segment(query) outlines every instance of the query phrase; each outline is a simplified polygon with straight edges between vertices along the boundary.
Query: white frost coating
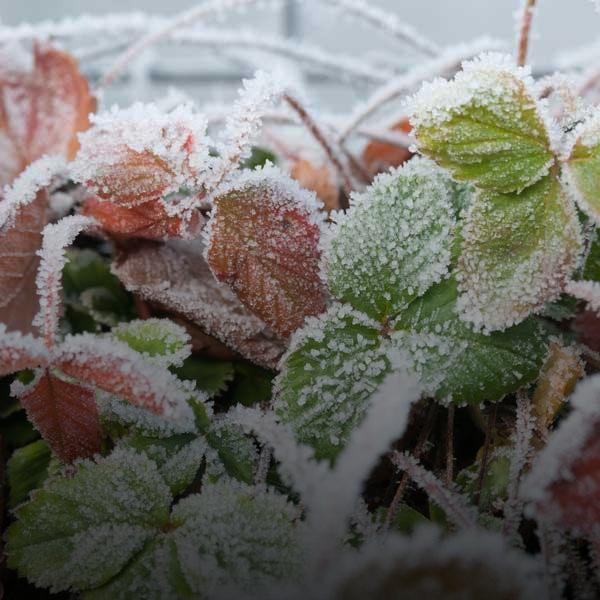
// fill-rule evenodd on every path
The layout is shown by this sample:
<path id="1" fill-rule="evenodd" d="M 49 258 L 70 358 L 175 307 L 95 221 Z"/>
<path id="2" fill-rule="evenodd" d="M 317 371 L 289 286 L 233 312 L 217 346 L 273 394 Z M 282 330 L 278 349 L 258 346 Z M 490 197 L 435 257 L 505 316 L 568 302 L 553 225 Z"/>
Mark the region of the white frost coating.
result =
<path id="1" fill-rule="evenodd" d="M 324 597 L 347 598 L 351 599 L 381 597 L 382 592 L 388 597 L 427 598 L 443 598 L 447 600 L 457 600 L 467 598 L 482 598 L 491 591 L 493 596 L 525 600 L 546 598 L 539 561 L 510 547 L 500 535 L 478 529 L 466 530 L 446 536 L 439 529 L 432 526 L 422 526 L 411 536 L 394 535 L 374 539 L 359 550 L 346 555 L 325 583 L 318 581 L 319 588 L 325 587 Z M 446 583 L 449 576 L 458 578 L 461 584 L 458 589 Z"/>
<path id="2" fill-rule="evenodd" d="M 262 126 L 262 116 L 280 99 L 286 88 L 286 84 L 275 79 L 270 75 L 262 71 L 257 71 L 253 79 L 243 80 L 243 87 L 239 92 L 239 98 L 234 104 L 226 118 L 225 128 L 217 147 L 220 153 L 220 157 L 212 174 L 206 181 L 205 185 L 209 191 L 216 192 L 243 160 L 250 156 L 252 145 Z"/>
<path id="3" fill-rule="evenodd" d="M 544 504 L 544 515 L 560 519 L 561 508 L 554 504 L 552 494 L 548 492 L 552 484 L 562 480 L 573 480 L 573 475 L 571 469 L 575 461 L 581 458 L 583 449 L 590 443 L 600 421 L 600 375 L 593 375 L 579 383 L 570 399 L 573 410 L 550 437 L 546 446 L 539 454 L 530 473 L 523 481 L 523 497 L 537 504 Z M 590 493 L 595 493 L 595 487 L 590 489 Z M 585 483 L 582 479 L 581 484 Z"/>
<path id="4" fill-rule="evenodd" d="M 416 484 L 425 491 L 431 500 L 441 508 L 449 519 L 457 526 L 461 528 L 475 528 L 477 521 L 477 514 L 475 508 L 469 504 L 467 500 L 456 491 L 447 487 L 431 472 L 427 470 L 412 456 L 395 451 L 390 460 L 401 470 L 405 471 Z"/>
<path id="5" fill-rule="evenodd" d="M 4 376 L 18 370 L 24 369 L 46 364 L 50 358 L 48 351 L 41 339 L 33 337 L 31 334 L 24 335 L 17 331 L 8 332 L 4 324 L 0 322 L 0 376 Z"/>
<path id="6" fill-rule="evenodd" d="M 132 155 L 148 155 L 156 161 L 156 169 L 169 180 L 162 193 L 163 197 L 182 188 L 201 188 L 205 178 L 213 167 L 215 161 L 209 155 L 209 149 L 213 144 L 206 134 L 207 124 L 205 117 L 194 112 L 191 105 L 182 105 L 169 112 L 161 111 L 156 105 L 137 103 L 125 110 L 114 106 L 108 111 L 90 116 L 91 127 L 79 135 L 80 148 L 72 167 L 73 179 L 84 184 L 96 193 L 105 194 L 111 191 L 97 181 L 117 176 L 124 182 L 135 177 L 137 165 L 131 163 Z M 187 208 L 184 202 L 174 204 L 164 201 L 165 208 L 172 217 Z M 146 164 L 141 169 L 148 169 Z"/>
<path id="7" fill-rule="evenodd" d="M 181 366 L 183 362 L 192 352 L 191 338 L 184 327 L 168 319 L 162 318 L 151 318 L 142 320 L 136 320 L 121 324 L 111 330 L 111 334 L 127 344 L 142 355 L 149 362 L 153 362 L 164 367 L 175 366 Z M 150 349 L 143 351 L 137 348 L 145 347 Z"/>
<path id="8" fill-rule="evenodd" d="M 12 226 L 19 210 L 33 201 L 40 190 L 49 186 L 55 176 L 66 169 L 66 161 L 61 156 L 45 156 L 30 164 L 11 184 L 6 186 L 0 196 L 0 230 Z"/>
<path id="9" fill-rule="evenodd" d="M 592 281 L 571 281 L 566 284 L 565 292 L 579 299 L 586 301 L 590 310 L 592 310 L 600 314 L 600 282 Z"/>
<path id="10" fill-rule="evenodd" d="M 80 232 L 96 225 L 95 220 L 88 217 L 76 215 L 66 217 L 55 224 L 49 224 L 44 228 L 42 246 L 37 252 L 41 259 L 36 279 L 36 285 L 39 299 L 40 309 L 33 322 L 40 330 L 49 347 L 53 346 L 57 335 L 61 306 L 62 278 L 62 271 L 67 259 L 65 249 L 71 245 Z"/>
<path id="11" fill-rule="evenodd" d="M 68 336 L 55 352 L 54 364 L 64 370 L 66 364 L 70 365 L 66 372 L 75 376 L 81 371 L 93 380 L 88 383 L 119 396 L 126 395 L 130 401 L 160 412 L 167 418 L 187 420 L 194 417 L 187 399 L 195 394 L 193 382 L 181 381 L 165 368 L 148 362 L 138 353 L 124 343 L 111 338 L 88 334 L 73 336 Z"/>
<path id="12" fill-rule="evenodd" d="M 403 74 L 388 82 L 373 93 L 371 97 L 354 109 L 346 124 L 341 129 L 340 140 L 344 140 L 360 125 L 382 106 L 394 100 L 402 97 L 416 89 L 422 82 L 435 76 L 449 74 L 460 66 L 461 61 L 474 56 L 482 52 L 501 48 L 504 45 L 485 36 L 467 44 L 460 44 L 446 48 L 439 56 L 428 61 L 419 64 Z"/>
<path id="13" fill-rule="evenodd" d="M 318 487 L 318 495 L 304 500 L 310 509 L 307 519 L 308 534 L 308 543 L 312 549 L 311 560 L 316 568 L 325 568 L 329 561 L 334 561 L 341 542 L 347 530 L 348 522 L 358 502 L 363 484 L 381 456 L 394 440 L 402 436 L 407 426 L 411 407 L 420 397 L 422 389 L 418 379 L 401 371 L 387 377 L 370 400 L 366 415 L 361 423 L 351 436 L 346 447 L 338 458 L 333 469 Z"/>

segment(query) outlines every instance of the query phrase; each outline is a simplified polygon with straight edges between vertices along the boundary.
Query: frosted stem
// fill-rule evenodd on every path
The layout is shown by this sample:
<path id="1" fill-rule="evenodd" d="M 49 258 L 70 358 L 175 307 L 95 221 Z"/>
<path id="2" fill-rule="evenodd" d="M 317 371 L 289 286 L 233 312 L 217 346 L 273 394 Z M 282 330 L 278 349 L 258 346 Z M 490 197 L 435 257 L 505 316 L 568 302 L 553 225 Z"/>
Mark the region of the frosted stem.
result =
<path id="1" fill-rule="evenodd" d="M 524 5 L 519 16 L 520 21 L 517 52 L 517 64 L 520 66 L 525 66 L 527 59 L 530 37 L 531 28 L 535 7 L 538 0 L 524 0 Z"/>
<path id="2" fill-rule="evenodd" d="M 457 526 L 461 528 L 472 528 L 476 526 L 475 512 L 460 495 L 446 487 L 433 473 L 427 470 L 413 457 L 405 453 L 394 452 L 391 458 L 393 463 L 400 469 L 406 471 L 412 480 L 422 489 L 426 492 L 430 499 L 442 509 L 450 520 Z"/>
<path id="3" fill-rule="evenodd" d="M 227 9 L 239 7 L 257 2 L 255 0 L 209 0 L 196 7 L 180 13 L 170 20 L 162 27 L 151 31 L 142 37 L 128 48 L 113 64 L 105 73 L 98 84 L 100 88 L 106 87 L 114 82 L 133 60 L 150 47 L 179 29 L 188 26 L 197 21 L 212 14 L 221 12 Z"/>
<path id="4" fill-rule="evenodd" d="M 479 473 L 475 495 L 475 504 L 479 506 L 481 495 L 487 472 L 489 456 L 489 453 L 493 431 L 495 427 L 497 412 L 497 405 L 494 405 L 489 415 L 486 430 L 486 436 L 484 445 L 480 471 Z"/>
<path id="5" fill-rule="evenodd" d="M 339 174 L 345 193 L 349 194 L 353 188 L 352 178 L 344 164 L 344 160 L 337 151 L 319 126 L 314 118 L 296 97 L 287 92 L 283 98 L 290 107 L 295 111 L 310 133 L 323 149 L 331 163 Z"/>

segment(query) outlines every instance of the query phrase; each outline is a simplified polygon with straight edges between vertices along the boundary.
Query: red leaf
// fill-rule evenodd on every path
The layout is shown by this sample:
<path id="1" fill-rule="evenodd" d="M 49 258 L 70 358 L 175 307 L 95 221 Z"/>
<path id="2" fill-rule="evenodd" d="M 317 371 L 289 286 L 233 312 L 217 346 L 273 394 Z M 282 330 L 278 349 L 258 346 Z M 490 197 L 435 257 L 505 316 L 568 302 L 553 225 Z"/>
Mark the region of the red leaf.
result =
<path id="1" fill-rule="evenodd" d="M 146 246 L 129 254 L 118 264 L 113 266 L 113 270 L 127 289 L 154 303 L 159 304 L 162 308 L 185 317 L 199 326 L 208 334 L 217 338 L 250 360 L 268 368 L 273 368 L 284 349 L 283 345 L 261 320 L 247 310 L 227 286 L 217 281 L 212 274 L 203 256 L 201 247 L 194 253 L 192 244 L 187 245 L 186 251 L 179 245 L 175 248 L 167 246 Z"/>
<path id="2" fill-rule="evenodd" d="M 83 213 L 99 221 L 105 231 L 117 235 L 150 239 L 185 238 L 197 237 L 204 223 L 203 216 L 197 211 L 189 211 L 186 218 L 179 216 L 171 216 L 166 212 L 163 202 L 159 200 L 154 200 L 135 207 L 124 207 L 111 202 L 99 200 L 95 197 L 89 197 L 85 202 Z"/>
<path id="3" fill-rule="evenodd" d="M 404 148 L 376 140 L 370 142 L 363 151 L 362 160 L 368 171 L 373 175 L 386 171 L 391 167 L 398 167 L 411 158 L 413 154 L 408 148 Z M 410 133 L 412 129 L 408 120 L 404 118 L 394 125 L 391 130 L 406 133 Z"/>
<path id="4" fill-rule="evenodd" d="M 34 201 L 21 207 L 17 214 L 13 225 L 0 230 L 0 322 L 4 322 L 9 330 L 19 330 L 26 333 L 33 331 L 32 321 L 39 309 L 39 304 L 35 281 L 39 258 L 36 253 L 41 244 L 43 229 L 47 221 L 47 194 L 45 190 L 39 192 Z"/>
<path id="5" fill-rule="evenodd" d="M 119 397 L 135 405 L 149 410 L 155 413 L 178 417 L 189 408 L 187 402 L 188 393 L 184 390 L 176 377 L 167 369 L 145 361 L 141 355 L 130 349 L 127 345 L 114 340 L 88 334 L 69 337 L 60 347 L 53 362 L 54 366 L 67 375 Z"/>
<path id="6" fill-rule="evenodd" d="M 7 332 L 4 325 L 0 323 L 0 377 L 10 374 L 23 369 L 32 368 L 46 365 L 49 359 L 48 351 L 41 340 L 30 335 L 22 335 L 19 331 Z"/>
<path id="7" fill-rule="evenodd" d="M 323 203 L 327 211 L 337 210 L 341 208 L 339 202 L 340 192 L 339 187 L 336 183 L 327 165 L 316 167 L 310 162 L 304 159 L 300 159 L 294 163 L 290 173 L 291 177 L 297 181 L 302 188 L 315 192 L 317 196 Z"/>
<path id="8" fill-rule="evenodd" d="M 33 65 L 30 71 L 16 70 L 0 72 L 0 147 L 3 151 L 0 177 L 3 183 L 9 183 L 29 164 L 45 154 L 59 154 L 70 160 L 74 157 L 78 147 L 77 133 L 89 126 L 88 115 L 96 109 L 95 100 L 90 94 L 87 81 L 79 71 L 75 59 L 66 53 L 51 47 L 36 45 L 33 52 Z"/>
<path id="9" fill-rule="evenodd" d="M 215 199 L 213 212 L 209 226 L 208 262 L 216 277 L 230 286 L 245 305 L 282 336 L 287 336 L 301 326 L 306 316 L 319 314 L 325 310 L 326 293 L 319 275 L 319 251 L 320 228 L 318 208 L 313 195 L 301 189 L 295 181 L 285 178 L 275 168 L 252 172 L 240 179 Z"/>
<path id="10" fill-rule="evenodd" d="M 28 416 L 57 455 L 65 462 L 71 462 L 78 458 L 90 457 L 101 450 L 102 435 L 98 412 L 93 391 L 80 385 L 66 381 L 59 375 L 44 369 L 31 384 L 22 388 L 18 393 L 19 400 L 26 410 Z"/>

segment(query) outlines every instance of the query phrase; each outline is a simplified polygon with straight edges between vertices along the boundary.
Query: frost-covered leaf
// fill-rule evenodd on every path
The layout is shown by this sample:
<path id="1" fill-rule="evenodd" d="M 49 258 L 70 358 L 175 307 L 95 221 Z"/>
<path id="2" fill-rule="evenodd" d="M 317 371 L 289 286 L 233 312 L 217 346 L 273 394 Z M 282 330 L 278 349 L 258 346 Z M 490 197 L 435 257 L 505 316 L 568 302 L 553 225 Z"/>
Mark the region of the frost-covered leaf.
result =
<path id="1" fill-rule="evenodd" d="M 596 281 L 584 281 L 569 281 L 566 286 L 567 293 L 576 298 L 587 302 L 588 309 L 595 312 L 596 314 L 600 313 L 600 282 Z"/>
<path id="2" fill-rule="evenodd" d="M 167 366 L 180 366 L 191 352 L 190 338 L 184 328 L 168 319 L 151 318 L 144 320 L 136 320 L 122 324 L 112 329 L 111 334 L 145 357 L 148 361 Z"/>
<path id="3" fill-rule="evenodd" d="M 600 112 L 596 112 L 586 121 L 578 126 L 573 133 L 573 145 L 571 149 L 569 158 L 565 165 L 565 178 L 569 188 L 581 209 L 597 223 L 600 222 Z"/>
<path id="4" fill-rule="evenodd" d="M 385 351 L 390 348 L 388 343 L 381 339 L 378 324 L 349 306 L 335 303 L 323 316 L 308 319 L 306 325 L 293 336 L 288 351 L 281 361 L 282 371 L 275 381 L 276 411 L 282 421 L 291 425 L 299 441 L 314 447 L 317 457 L 333 459 L 343 448 L 350 434 L 363 417 L 369 397 L 383 380 L 392 367 Z"/>
<path id="5" fill-rule="evenodd" d="M 25 501 L 31 492 L 39 487 L 46 479 L 51 456 L 51 452 L 47 443 L 42 440 L 38 440 L 14 451 L 7 463 L 7 476 L 9 488 L 9 502 L 12 509 Z"/>
<path id="6" fill-rule="evenodd" d="M 443 598 L 447 600 L 479 600 L 484 597 L 491 600 L 544 598 L 547 594 L 539 564 L 524 553 L 509 547 L 501 536 L 480 530 L 475 530 L 452 534 L 444 538 L 434 527 L 420 527 L 412 537 L 390 536 L 374 539 L 357 553 L 347 556 L 333 576 L 334 584 L 330 597 L 340 600 L 357 600 L 367 598 Z"/>
<path id="7" fill-rule="evenodd" d="M 160 199 L 183 188 L 194 188 L 198 184 L 197 176 L 208 168 L 209 148 L 206 132 L 206 121 L 202 116 L 194 114 L 189 106 L 183 105 L 168 114 L 153 105 L 143 105 L 138 103 L 127 109 L 115 109 L 92 117 L 92 127 L 80 137 L 81 146 L 73 167 L 73 177 L 101 199 L 129 207 Z"/>
<path id="8" fill-rule="evenodd" d="M 486 335 L 476 331 L 458 318 L 456 282 L 452 278 L 432 288 L 422 297 L 416 300 L 393 324 L 396 333 L 392 334 L 392 342 L 405 352 L 429 389 L 439 400 L 458 404 L 469 403 L 477 404 L 486 401 L 495 401 L 536 379 L 546 357 L 548 345 L 548 333 L 538 321 L 529 319 L 507 330 Z"/>
<path id="9" fill-rule="evenodd" d="M 4 324 L 0 323 L 0 377 L 24 369 L 30 369 L 38 366 L 47 364 L 50 358 L 48 351 L 40 339 L 32 337 L 31 334 L 24 335 L 19 332 L 7 332 Z"/>
<path id="10" fill-rule="evenodd" d="M 164 438 L 150 437 L 137 434 L 128 437 L 122 441 L 121 445 L 145 454 L 156 463 L 165 482 L 169 487 L 174 496 L 184 492 L 197 476 L 206 452 L 207 444 L 204 438 L 191 434 L 180 434 Z"/>
<path id="11" fill-rule="evenodd" d="M 228 386 L 235 376 L 235 370 L 232 362 L 199 356 L 191 356 L 184 360 L 182 365 L 173 370 L 180 379 L 185 379 L 194 381 L 196 388 L 203 391 L 210 397 L 226 390 Z"/>
<path id="12" fill-rule="evenodd" d="M 383 141 L 373 140 L 367 144 L 362 154 L 362 162 L 371 174 L 375 175 L 393 168 L 400 166 L 410 159 L 413 155 L 409 148 L 389 144 Z M 411 133 L 412 128 L 407 118 L 403 118 L 391 127 L 391 132 L 396 131 L 407 134 Z"/>
<path id="13" fill-rule="evenodd" d="M 47 192 L 44 190 L 37 193 L 34 200 L 19 209 L 12 224 L 0 225 L 0 320 L 10 328 L 28 333 L 33 330 L 32 322 L 39 309 L 39 304 L 35 282 L 36 274 L 39 264 L 37 253 L 42 241 L 42 231 L 47 221 Z M 4 202 L 0 193 L 0 205 Z"/>
<path id="14" fill-rule="evenodd" d="M 222 189 L 214 201 L 214 207 L 207 230 L 207 260 L 216 277 L 230 286 L 245 305 L 282 336 L 287 336 L 300 327 L 306 316 L 319 314 L 324 311 L 326 293 L 319 276 L 318 262 L 320 257 L 319 242 L 322 218 L 314 195 L 304 190 L 272 166 L 264 169 L 250 172 L 234 181 L 229 187 Z"/>
<path id="15" fill-rule="evenodd" d="M 476 198 L 467 214 L 463 231 L 462 252 L 458 266 L 461 296 L 460 307 L 462 317 L 477 327 L 488 331 L 505 328 L 519 322 L 532 313 L 541 311 L 546 303 L 557 299 L 578 262 L 581 251 L 581 238 L 577 216 L 573 207 L 565 196 L 558 181 L 550 175 L 518 195 L 481 192 Z"/>
<path id="16" fill-rule="evenodd" d="M 137 406 L 142 407 L 167 418 L 186 419 L 191 416 L 187 400 L 190 392 L 167 368 L 149 362 L 141 355 L 122 342 L 113 339 L 87 334 L 67 337 L 56 353 L 53 365 L 61 371 L 69 376 L 122 398 Z"/>
<path id="17" fill-rule="evenodd" d="M 354 197 L 350 212 L 336 215 L 337 224 L 329 234 L 331 239 L 324 253 L 324 271 L 332 294 L 381 323 L 393 318 L 433 284 L 439 282 L 447 273 L 451 257 L 452 235 L 455 224 L 452 201 L 453 188 L 448 177 L 428 161 L 415 159 L 399 170 L 378 177 L 375 182 L 364 194 Z"/>
<path id="18" fill-rule="evenodd" d="M 200 232 L 204 222 L 200 213 L 193 209 L 186 210 L 180 215 L 170 216 L 162 200 L 152 200 L 137 206 L 122 206 L 113 202 L 102 201 L 91 195 L 84 203 L 83 213 L 98 220 L 104 230 L 111 234 L 115 235 L 148 239 L 195 238 Z"/>
<path id="19" fill-rule="evenodd" d="M 533 82 L 527 69 L 515 67 L 513 57 L 488 53 L 463 64 L 463 70 L 451 81 L 439 80 L 425 84 L 419 93 L 413 98 L 410 110 L 419 150 L 450 170 L 457 179 L 472 181 L 479 187 L 502 193 L 518 192 L 533 184 L 547 174 L 554 161 L 547 124 L 532 89 Z"/>
<path id="20" fill-rule="evenodd" d="M 87 589 L 104 584 L 116 575 L 154 536 L 157 530 L 168 522 L 171 495 L 155 464 L 146 457 L 131 450 L 117 449 L 109 457 L 81 464 L 72 478 L 54 478 L 33 496 L 32 500 L 17 511 L 17 521 L 9 528 L 7 550 L 9 564 L 36 585 L 50 588 L 53 592 Z"/>
<path id="21" fill-rule="evenodd" d="M 227 286 L 217 281 L 212 274 L 202 254 L 202 249 L 187 244 L 183 246 L 144 247 L 127 255 L 124 260 L 113 266 L 113 271 L 128 290 L 138 294 L 147 300 L 158 304 L 165 309 L 186 317 L 202 328 L 205 332 L 216 337 L 245 357 L 264 366 L 273 367 L 283 350 L 283 344 L 266 326 L 262 321 L 245 308 Z"/>
<path id="22" fill-rule="evenodd" d="M 230 482 L 203 486 L 202 493 L 186 497 L 174 507 L 166 533 L 159 533 L 129 565 L 120 575 L 101 588 L 86 593 L 85 600 L 99 600 L 104 598 L 127 600 L 133 597 L 155 600 L 167 598 L 236 598 L 264 593 L 280 578 L 291 579 L 300 572 L 301 558 L 296 521 L 297 511 L 283 496 Z"/>
<path id="23" fill-rule="evenodd" d="M 65 462 L 73 462 L 76 458 L 89 458 L 101 450 L 102 433 L 93 390 L 78 384 L 67 381 L 57 373 L 44 369 L 39 372 L 33 382 L 25 386 L 14 384 L 15 392 L 26 411 L 28 417 L 61 460 Z"/>
<path id="24" fill-rule="evenodd" d="M 35 44 L 32 51 L 6 44 L 0 50 L 0 146 L 2 157 L 0 168 L 0 184 L 10 183 L 28 164 L 47 154 L 59 154 L 70 160 L 78 149 L 77 132 L 85 130 L 88 126 L 88 115 L 95 110 L 95 101 L 90 93 L 87 81 L 79 71 L 76 61 L 66 53 L 50 46 Z M 19 53 L 22 60 L 20 65 L 10 56 L 14 52 Z"/>
<path id="25" fill-rule="evenodd" d="M 597 500 L 600 492 L 600 376 L 594 375 L 579 383 L 571 399 L 573 410 L 552 434 L 547 444 L 538 456 L 531 472 L 524 483 L 524 495 L 533 505 L 537 516 L 562 528 L 570 530 L 576 535 L 597 535 L 600 518 L 600 505 Z"/>

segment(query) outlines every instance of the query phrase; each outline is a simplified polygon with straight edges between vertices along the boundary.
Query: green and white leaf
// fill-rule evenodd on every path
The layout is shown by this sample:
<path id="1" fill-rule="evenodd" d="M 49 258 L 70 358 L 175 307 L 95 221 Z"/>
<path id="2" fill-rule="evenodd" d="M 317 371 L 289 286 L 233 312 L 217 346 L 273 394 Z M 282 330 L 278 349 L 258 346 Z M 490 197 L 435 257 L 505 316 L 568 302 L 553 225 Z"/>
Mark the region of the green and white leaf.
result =
<path id="1" fill-rule="evenodd" d="M 410 360 L 415 371 L 420 375 L 422 382 L 437 399 L 445 403 L 464 404 L 477 404 L 487 401 L 495 401 L 536 379 L 547 355 L 548 343 L 548 333 L 539 322 L 531 318 L 503 332 L 493 332 L 488 335 L 474 331 L 469 325 L 459 319 L 456 306 L 457 294 L 456 282 L 452 278 L 433 287 L 421 298 L 415 301 L 393 324 L 396 331 L 392 336 L 392 341 Z"/>
<path id="2" fill-rule="evenodd" d="M 589 119 L 578 126 L 573 133 L 573 144 L 569 154 L 569 158 L 564 167 L 565 179 L 569 189 L 581 209 L 596 223 L 600 223 L 600 111 L 596 109 L 594 113 Z"/>
<path id="3" fill-rule="evenodd" d="M 380 335 L 378 323 L 346 304 L 335 303 L 322 316 L 307 319 L 303 328 L 294 334 L 288 351 L 281 361 L 282 371 L 274 383 L 276 399 L 275 409 L 282 421 L 291 425 L 299 441 L 313 447 L 318 458 L 334 459 L 341 450 L 354 428 L 362 420 L 369 398 L 392 368 L 388 357 L 389 345 Z"/>
<path id="4" fill-rule="evenodd" d="M 545 119 L 543 106 L 538 103 L 531 89 L 533 83 L 527 69 L 515 67 L 513 57 L 497 54 L 485 54 L 463 64 L 463 68 L 452 81 L 440 79 L 424 85 L 411 101 L 409 111 L 419 151 L 432 158 L 440 165 L 450 170 L 456 179 L 475 183 L 478 187 L 501 193 L 519 192 L 538 181 L 548 173 L 554 162 L 554 155 L 549 134 L 549 120 Z"/>
<path id="5" fill-rule="evenodd" d="M 104 584 L 120 572 L 133 556 L 141 550 L 161 527 L 168 522 L 171 494 L 154 463 L 148 458 L 131 450 L 117 449 L 109 457 L 82 463 L 73 478 L 55 478 L 33 496 L 32 500 L 17 510 L 17 520 L 8 530 L 7 552 L 9 565 L 37 586 L 50 588 L 53 592 L 87 589 Z"/>
<path id="6" fill-rule="evenodd" d="M 119 340 L 125 343 L 134 350 L 143 355 L 147 360 L 155 362 L 164 366 L 181 366 L 183 362 L 191 353 L 191 340 L 189 335 L 183 327 L 167 319 L 151 318 L 144 320 L 136 320 L 122 324 L 112 329 L 111 333 Z"/>
<path id="7" fill-rule="evenodd" d="M 380 322 L 393 318 L 433 284 L 440 281 L 447 273 L 451 257 L 452 235 L 455 225 L 453 198 L 455 187 L 445 173 L 428 160 L 416 158 L 398 170 L 379 176 L 366 192 L 353 197 L 352 206 L 346 215 L 336 214 L 337 225 L 332 228 L 325 246 L 323 272 L 333 295 Z"/>
<path id="8" fill-rule="evenodd" d="M 458 277 L 461 296 L 458 304 L 462 318 L 485 331 L 503 329 L 519 322 L 532 313 L 540 312 L 547 303 L 557 299 L 578 263 L 582 248 L 581 234 L 575 209 L 564 193 L 559 181 L 554 176 L 548 176 L 518 195 L 480 192 L 467 214 L 462 234 L 462 252 L 458 264 Z"/>

